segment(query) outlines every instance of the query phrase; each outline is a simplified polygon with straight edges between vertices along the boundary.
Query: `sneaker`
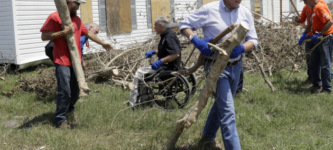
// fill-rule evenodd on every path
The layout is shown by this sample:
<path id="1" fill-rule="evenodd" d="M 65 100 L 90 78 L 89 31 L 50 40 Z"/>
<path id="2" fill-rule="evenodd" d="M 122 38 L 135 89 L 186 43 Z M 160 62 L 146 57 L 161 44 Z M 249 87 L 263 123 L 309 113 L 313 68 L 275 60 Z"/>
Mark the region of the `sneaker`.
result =
<path id="1" fill-rule="evenodd" d="M 313 85 L 314 86 L 310 87 L 310 91 L 312 94 L 316 94 L 320 92 L 321 88 L 321 86 L 317 86 Z"/>
<path id="2" fill-rule="evenodd" d="M 198 144 L 200 147 L 201 148 L 205 150 L 222 150 L 220 144 L 219 144 L 215 141 L 211 141 L 207 138 L 203 136 L 202 136 L 198 143 Z"/>
<path id="3" fill-rule="evenodd" d="M 320 95 L 330 95 L 331 93 L 331 92 L 326 90 L 322 90 L 320 93 Z"/>

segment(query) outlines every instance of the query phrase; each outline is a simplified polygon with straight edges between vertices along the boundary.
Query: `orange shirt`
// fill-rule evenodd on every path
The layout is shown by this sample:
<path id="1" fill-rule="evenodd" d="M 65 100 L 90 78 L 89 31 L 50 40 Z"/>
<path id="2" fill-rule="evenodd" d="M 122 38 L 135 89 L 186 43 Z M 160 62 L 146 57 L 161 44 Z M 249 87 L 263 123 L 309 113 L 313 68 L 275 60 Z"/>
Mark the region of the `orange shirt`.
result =
<path id="1" fill-rule="evenodd" d="M 299 22 L 297 23 L 304 23 L 307 19 L 307 24 L 310 24 L 310 18 L 312 10 L 309 6 L 308 8 L 306 4 L 305 6 L 304 6 L 299 18 Z M 323 3 L 323 4 L 327 5 L 325 1 L 326 0 L 319 0 L 319 3 Z M 310 30 L 307 34 L 308 36 L 312 36 L 312 32 Z"/>
<path id="2" fill-rule="evenodd" d="M 314 6 L 313 11 L 311 16 L 312 18 L 312 29 L 314 34 L 316 34 L 321 31 L 328 20 L 332 19 L 332 17 L 327 5 L 326 5 L 322 3 L 318 3 Z M 333 26 L 332 26 L 322 35 L 325 35 L 333 33 Z"/>

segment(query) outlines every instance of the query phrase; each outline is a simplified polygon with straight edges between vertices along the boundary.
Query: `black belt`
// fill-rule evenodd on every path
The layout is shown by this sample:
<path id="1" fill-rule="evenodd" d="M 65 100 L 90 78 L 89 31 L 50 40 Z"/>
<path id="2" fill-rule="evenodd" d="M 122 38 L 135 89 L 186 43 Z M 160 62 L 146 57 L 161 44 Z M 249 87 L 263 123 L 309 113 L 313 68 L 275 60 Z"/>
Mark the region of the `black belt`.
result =
<path id="1" fill-rule="evenodd" d="M 232 66 L 238 64 L 239 60 L 240 61 L 242 60 L 240 59 L 236 61 L 230 62 L 227 63 L 228 66 Z M 206 58 L 205 57 L 204 62 L 215 63 L 216 60 Z"/>

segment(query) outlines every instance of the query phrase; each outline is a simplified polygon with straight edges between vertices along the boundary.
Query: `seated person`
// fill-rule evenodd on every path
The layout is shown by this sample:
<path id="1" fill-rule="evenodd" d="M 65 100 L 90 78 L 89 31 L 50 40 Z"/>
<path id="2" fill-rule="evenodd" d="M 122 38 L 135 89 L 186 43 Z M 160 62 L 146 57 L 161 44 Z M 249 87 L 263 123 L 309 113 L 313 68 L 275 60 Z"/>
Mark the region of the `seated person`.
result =
<path id="1" fill-rule="evenodd" d="M 162 66 L 172 70 L 176 70 L 180 63 L 180 44 L 179 40 L 175 34 L 171 30 L 167 28 L 169 21 L 166 17 L 163 16 L 159 17 L 155 20 L 155 26 L 154 28 L 157 34 L 161 35 L 161 39 L 158 46 L 158 50 L 154 50 L 150 51 L 145 54 L 146 58 L 150 58 L 154 55 L 157 54 L 159 60 L 155 62 L 150 66 L 142 67 L 137 70 L 133 81 L 134 87 L 130 93 L 129 106 L 133 106 L 137 104 L 138 88 L 138 84 L 139 80 L 144 80 L 144 75 L 149 73 L 150 74 L 155 72 Z"/>

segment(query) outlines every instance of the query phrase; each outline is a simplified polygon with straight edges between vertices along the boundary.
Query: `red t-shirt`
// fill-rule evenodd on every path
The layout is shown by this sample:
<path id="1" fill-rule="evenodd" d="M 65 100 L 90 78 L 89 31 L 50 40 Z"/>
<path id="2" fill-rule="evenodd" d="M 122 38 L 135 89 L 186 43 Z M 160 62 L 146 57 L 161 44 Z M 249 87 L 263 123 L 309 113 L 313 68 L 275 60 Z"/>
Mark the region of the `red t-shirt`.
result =
<path id="1" fill-rule="evenodd" d="M 316 34 L 321 31 L 328 20 L 332 19 L 332 17 L 327 5 L 322 3 L 318 3 L 314 6 L 313 11 L 311 16 L 312 18 L 312 25 L 313 33 Z M 333 33 L 333 26 L 332 26 L 322 35 L 325 35 Z"/>
<path id="2" fill-rule="evenodd" d="M 62 38 L 55 39 L 53 40 L 54 44 L 53 57 L 53 62 L 64 66 L 72 66 L 69 50 L 65 37 L 60 37 Z M 55 13 L 50 14 L 40 31 L 41 32 L 50 32 L 48 31 L 55 32 L 62 31 L 61 24 L 62 22 L 58 12 L 53 12 Z M 73 25 L 75 29 L 74 36 L 79 53 L 81 59 L 80 37 L 87 34 L 88 30 L 81 21 L 79 17 L 76 16 L 71 18 Z"/>
<path id="3" fill-rule="evenodd" d="M 305 6 L 304 6 L 299 18 L 299 22 L 297 23 L 304 23 L 307 19 L 307 24 L 310 24 L 310 18 L 312 10 L 313 9 L 309 7 L 308 8 L 306 4 Z M 322 3 L 326 5 L 327 5 L 325 1 L 326 0 L 319 0 L 318 2 Z M 312 36 L 312 32 L 310 30 L 307 34 L 308 36 Z"/>

